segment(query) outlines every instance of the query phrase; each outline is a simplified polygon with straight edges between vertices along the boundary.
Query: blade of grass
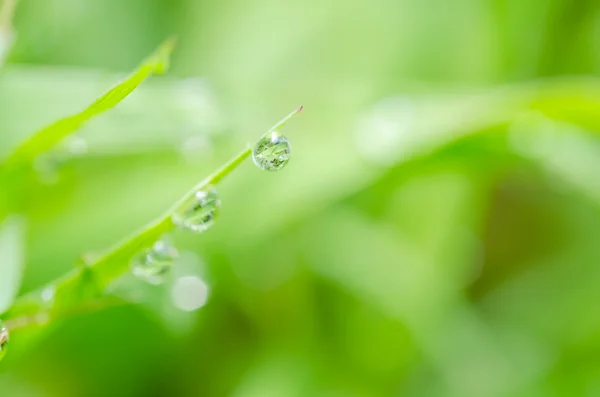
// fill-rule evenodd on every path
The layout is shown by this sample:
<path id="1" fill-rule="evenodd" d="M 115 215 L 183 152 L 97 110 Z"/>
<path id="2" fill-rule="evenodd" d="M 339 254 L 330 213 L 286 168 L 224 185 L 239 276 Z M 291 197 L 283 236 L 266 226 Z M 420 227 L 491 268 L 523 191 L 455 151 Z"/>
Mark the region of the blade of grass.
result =
<path id="1" fill-rule="evenodd" d="M 42 314 L 48 310 L 41 297 L 41 289 L 18 299 L 13 307 L 1 317 L 9 329 L 19 328 L 64 317 L 78 312 L 81 305 L 101 298 L 109 285 L 120 276 L 129 270 L 129 260 L 143 248 L 150 246 L 163 235 L 176 227 L 171 220 L 172 213 L 196 192 L 209 186 L 218 184 L 226 176 L 236 169 L 252 152 L 252 146 L 249 146 L 209 176 L 197 184 L 165 213 L 136 234 L 111 248 L 93 260 L 78 267 L 71 273 L 45 287 L 55 291 L 54 305 L 49 316 Z M 300 107 L 291 113 L 266 132 L 261 138 L 282 127 L 295 115 L 303 109 Z"/>
<path id="2" fill-rule="evenodd" d="M 61 119 L 40 130 L 25 141 L 12 152 L 5 161 L 4 168 L 9 169 L 14 165 L 32 162 L 35 157 L 49 150 L 67 136 L 77 130 L 87 121 L 99 114 L 114 107 L 132 92 L 148 77 L 154 73 L 165 73 L 169 66 L 169 58 L 176 42 L 175 38 L 169 38 L 162 43 L 154 53 L 150 56 L 126 79 L 112 88 L 89 106 L 80 112 Z"/>
<path id="3" fill-rule="evenodd" d="M 164 73 L 168 69 L 170 56 L 176 41 L 172 36 L 166 40 L 126 79 L 112 88 L 82 111 L 59 120 L 33 134 L 30 138 L 26 140 L 12 152 L 0 166 L 0 216 L 0 222 L 11 212 L 20 212 L 20 204 L 23 200 L 23 187 L 29 178 L 36 157 L 49 150 L 67 136 L 80 128 L 85 122 L 115 106 L 132 92 L 148 77 L 154 73 Z"/>

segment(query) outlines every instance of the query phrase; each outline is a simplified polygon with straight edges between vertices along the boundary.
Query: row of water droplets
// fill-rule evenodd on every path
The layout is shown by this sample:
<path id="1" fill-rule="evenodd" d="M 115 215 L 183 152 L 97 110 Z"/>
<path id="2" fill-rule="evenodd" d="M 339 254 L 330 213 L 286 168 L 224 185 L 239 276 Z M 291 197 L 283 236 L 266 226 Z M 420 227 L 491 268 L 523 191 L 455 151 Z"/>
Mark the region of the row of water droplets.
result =
<path id="1" fill-rule="evenodd" d="M 197 233 L 204 232 L 214 225 L 221 208 L 221 200 L 214 185 L 197 191 L 184 201 L 172 214 L 172 222 L 179 227 Z M 130 264 L 133 275 L 151 284 L 160 284 L 178 259 L 179 253 L 168 237 L 163 237 L 155 242 L 149 247 L 143 249 L 132 258 Z M 283 169 L 289 162 L 292 150 L 290 142 L 282 135 L 278 131 L 292 116 L 300 111 L 302 106 L 289 115 L 266 134 L 258 141 L 252 151 L 253 163 L 262 170 L 271 172 Z M 190 311 L 200 307 L 206 299 L 208 291 L 205 283 L 195 277 L 187 276 L 178 280 L 173 291 L 174 300 L 180 300 L 179 305 L 182 309 Z M 9 332 L 0 319 L 0 360 L 4 357 L 9 341 Z M 70 149 L 71 154 L 83 155 L 87 150 L 87 145 L 81 138 L 76 136 Z M 49 303 L 53 300 L 53 290 L 48 288 L 42 291 L 42 300 Z M 185 299 L 192 292 L 200 293 L 191 303 Z"/>
<path id="2" fill-rule="evenodd" d="M 172 214 L 172 222 L 179 227 L 197 233 L 204 232 L 214 225 L 221 209 L 221 201 L 215 186 L 210 185 L 191 194 Z M 146 248 L 133 257 L 130 264 L 132 272 L 136 276 L 152 284 L 159 284 L 178 258 L 178 251 L 170 242 L 168 238 L 162 238 L 154 243 L 151 247 Z M 300 111 L 303 107 L 300 107 L 285 118 L 259 140 L 252 151 L 253 162 L 260 169 L 266 171 L 278 171 L 284 168 L 289 162 L 292 150 L 290 142 L 278 131 L 291 117 Z"/>

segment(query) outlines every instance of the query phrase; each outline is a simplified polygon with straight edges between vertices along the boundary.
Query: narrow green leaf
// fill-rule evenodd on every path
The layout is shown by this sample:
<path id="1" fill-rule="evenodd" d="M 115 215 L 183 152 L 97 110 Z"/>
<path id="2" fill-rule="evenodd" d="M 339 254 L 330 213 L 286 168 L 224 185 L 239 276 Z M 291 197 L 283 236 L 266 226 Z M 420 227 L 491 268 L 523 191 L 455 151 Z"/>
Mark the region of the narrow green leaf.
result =
<path id="1" fill-rule="evenodd" d="M 252 147 L 248 147 L 194 187 L 178 201 L 164 214 L 132 237 L 116 245 L 87 263 L 82 264 L 71 273 L 55 281 L 47 286 L 56 290 L 54 306 L 50 317 L 56 318 L 65 316 L 78 311 L 78 307 L 96 299 L 101 299 L 103 291 L 120 276 L 128 271 L 130 259 L 143 248 L 150 246 L 163 235 L 175 227 L 171 219 L 172 213 L 198 191 L 211 185 L 215 185 L 239 166 L 252 152 Z M 36 300 L 40 293 L 34 292 L 17 300 L 12 308 L 2 317 L 9 327 L 23 327 L 29 325 L 30 321 L 35 323 L 38 312 L 43 311 L 43 303 Z M 261 138 L 282 127 L 303 108 L 301 107 L 291 113 L 262 135 Z M 97 296 L 88 292 L 97 290 Z M 81 301 L 84 294 L 87 301 Z"/>
<path id="2" fill-rule="evenodd" d="M 38 155 L 47 151 L 67 136 L 77 130 L 87 121 L 97 115 L 115 106 L 132 92 L 148 77 L 154 73 L 163 73 L 169 68 L 169 58 L 175 44 L 175 38 L 169 38 L 126 79 L 112 88 L 84 110 L 59 120 L 40 130 L 23 143 L 8 157 L 5 166 L 30 162 Z"/>
<path id="3" fill-rule="evenodd" d="M 185 202 L 198 191 L 204 189 L 209 186 L 218 184 L 221 180 L 241 164 L 252 152 L 252 148 L 248 147 L 229 161 L 207 178 L 202 181 L 195 186 L 166 212 L 163 216 L 153 222 L 147 227 L 133 237 L 109 250 L 108 252 L 93 263 L 88 265 L 95 271 L 96 283 L 102 288 L 104 288 L 122 274 L 127 271 L 130 258 L 143 248 L 149 246 L 157 240 L 164 234 L 172 230 L 174 226 L 171 220 L 171 215 L 181 204 Z M 261 138 L 272 132 L 281 128 L 295 115 L 303 109 L 299 107 L 284 118 L 267 131 Z"/>

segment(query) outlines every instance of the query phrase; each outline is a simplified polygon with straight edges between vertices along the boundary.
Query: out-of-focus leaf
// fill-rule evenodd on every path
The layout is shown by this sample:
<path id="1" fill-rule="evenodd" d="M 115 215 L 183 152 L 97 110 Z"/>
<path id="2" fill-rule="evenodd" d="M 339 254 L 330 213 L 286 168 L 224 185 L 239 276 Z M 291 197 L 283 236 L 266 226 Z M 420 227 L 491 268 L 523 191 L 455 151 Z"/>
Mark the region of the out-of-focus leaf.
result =
<path id="1" fill-rule="evenodd" d="M 377 222 L 352 211 L 331 212 L 321 217 L 316 230 L 309 221 L 303 234 L 308 260 L 318 273 L 342 286 L 363 300 L 371 302 L 391 317 L 404 322 L 441 375 L 446 396 L 504 396 L 509 391 L 518 390 L 528 380 L 514 369 L 512 358 L 503 352 L 492 331 L 481 320 L 480 315 L 461 297 L 460 288 L 464 285 L 466 273 L 461 268 L 469 265 L 469 258 L 475 254 L 468 232 L 478 217 L 472 212 L 481 210 L 472 181 L 459 174 L 433 175 L 415 177 L 398 189 L 397 200 L 389 206 L 395 211 L 412 209 L 402 215 L 411 223 L 410 217 L 418 217 L 423 227 L 402 232 L 387 222 Z M 461 377 L 474 371 L 478 374 L 477 387 L 473 387 Z M 422 208 L 423 213 L 413 211 L 418 206 Z M 336 232 L 336 239 L 327 239 L 332 234 Z M 355 246 L 347 242 L 361 241 Z"/>
<path id="2" fill-rule="evenodd" d="M 19 288 L 23 269 L 24 257 L 24 220 L 18 216 L 12 216 L 5 219 L 0 226 L 0 313 L 9 307 L 17 293 Z"/>
<path id="3" fill-rule="evenodd" d="M 175 40 L 171 38 L 163 43 L 145 62 L 125 80 L 115 86 L 82 111 L 59 120 L 35 133 L 12 153 L 6 161 L 7 165 L 31 161 L 38 155 L 48 150 L 64 138 L 78 129 L 87 121 L 93 117 L 115 106 L 132 92 L 148 77 L 153 73 L 164 73 L 168 68 L 170 54 L 175 44 Z"/>

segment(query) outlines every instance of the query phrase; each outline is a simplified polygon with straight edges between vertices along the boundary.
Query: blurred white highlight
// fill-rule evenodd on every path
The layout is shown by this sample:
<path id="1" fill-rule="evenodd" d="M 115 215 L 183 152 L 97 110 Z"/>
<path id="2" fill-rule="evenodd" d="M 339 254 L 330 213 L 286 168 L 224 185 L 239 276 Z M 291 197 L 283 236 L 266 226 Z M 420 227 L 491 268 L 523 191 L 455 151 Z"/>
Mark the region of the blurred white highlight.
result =
<path id="1" fill-rule="evenodd" d="M 8 29 L 0 27 L 0 65 L 3 65 L 12 47 L 14 40 L 14 33 Z"/>
<path id="2" fill-rule="evenodd" d="M 48 304 L 52 303 L 53 300 L 55 295 L 55 289 L 52 287 L 48 287 L 44 289 L 41 294 L 41 297 L 44 302 Z"/>
<path id="3" fill-rule="evenodd" d="M 194 311 L 204 306 L 207 302 L 209 291 L 208 285 L 203 280 L 196 276 L 183 276 L 176 281 L 172 287 L 171 296 L 174 306 L 181 310 L 189 312 Z"/>
<path id="4" fill-rule="evenodd" d="M 80 136 L 74 135 L 68 140 L 67 145 L 69 153 L 75 156 L 80 156 L 86 154 L 88 151 L 88 145 L 86 140 Z"/>
<path id="5" fill-rule="evenodd" d="M 389 165 L 393 165 L 397 160 L 402 149 L 410 138 L 409 133 L 413 124 L 413 108 L 412 103 L 407 97 L 390 97 L 384 99 L 375 105 L 371 111 L 360 118 L 355 136 L 356 147 L 360 154 L 368 160 L 376 164 Z"/>

